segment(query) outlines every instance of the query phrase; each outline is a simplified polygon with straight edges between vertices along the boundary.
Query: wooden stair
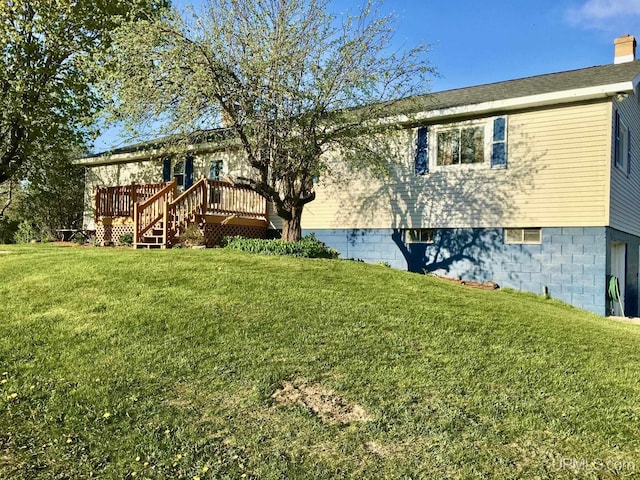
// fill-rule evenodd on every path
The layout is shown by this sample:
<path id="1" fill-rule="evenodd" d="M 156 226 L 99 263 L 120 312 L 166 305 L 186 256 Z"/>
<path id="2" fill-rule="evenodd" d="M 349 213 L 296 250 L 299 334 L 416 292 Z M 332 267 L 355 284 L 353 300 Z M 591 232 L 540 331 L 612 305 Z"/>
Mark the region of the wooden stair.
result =
<path id="1" fill-rule="evenodd" d="M 135 248 L 139 249 L 141 248 L 154 249 L 165 248 L 163 241 L 164 236 L 163 231 L 163 227 L 162 222 L 150 230 L 141 238 L 139 242 L 135 244 Z"/>

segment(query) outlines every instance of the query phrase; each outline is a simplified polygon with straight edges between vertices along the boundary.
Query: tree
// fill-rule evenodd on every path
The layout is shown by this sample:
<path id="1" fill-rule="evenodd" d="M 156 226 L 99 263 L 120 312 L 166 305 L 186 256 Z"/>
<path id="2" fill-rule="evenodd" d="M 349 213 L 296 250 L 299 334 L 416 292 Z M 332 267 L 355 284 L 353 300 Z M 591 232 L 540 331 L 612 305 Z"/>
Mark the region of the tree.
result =
<path id="1" fill-rule="evenodd" d="M 394 100 L 426 91 L 427 78 L 433 71 L 422 58 L 426 47 L 420 46 L 401 53 L 390 50 L 394 18 L 379 15 L 375 0 L 369 0 L 358 14 L 342 18 L 330 14 L 330 0 L 211 0 L 200 13 L 194 11 L 182 17 L 174 11 L 159 20 L 120 29 L 111 53 L 117 58 L 117 69 L 106 76 L 105 88 L 116 93 L 111 113 L 141 135 L 148 134 L 141 126 L 151 126 L 157 134 L 166 134 L 187 143 L 194 140 L 188 133 L 224 124 L 231 129 L 236 147 L 242 149 L 254 174 L 244 180 L 273 203 L 284 225 L 282 238 L 291 242 L 301 237 L 301 218 L 304 206 L 315 199 L 315 182 L 332 171 L 328 153 L 337 153 L 350 167 L 384 171 L 391 162 L 380 146 L 385 130 L 396 128 L 396 122 L 381 120 L 390 115 Z M 377 134 L 377 141 L 371 142 L 371 134 Z"/>
<path id="2" fill-rule="evenodd" d="M 82 227 L 84 208 L 84 168 L 72 163 L 71 159 L 80 157 L 79 153 L 71 151 L 60 157 L 56 151 L 56 157 L 41 159 L 46 165 L 35 169 L 29 180 L 17 185 L 14 201 L 7 213 L 8 221 L 14 220 L 18 223 L 26 224 L 33 233 L 40 239 L 54 239 L 58 237 L 57 230 L 62 229 L 78 229 Z"/>
<path id="3" fill-rule="evenodd" d="M 61 155 L 70 148 L 85 144 L 91 136 L 90 118 L 101 103 L 94 87 L 97 72 L 95 61 L 98 52 L 110 45 L 112 30 L 123 21 L 138 18 L 141 14 L 155 11 L 167 3 L 161 0 L 3 0 L 0 4 L 0 186 L 9 200 L 0 205 L 0 218 L 9 205 L 16 182 L 25 178 L 37 166 L 46 168 L 46 164 L 35 162 L 38 158 L 55 158 L 56 149 Z"/>

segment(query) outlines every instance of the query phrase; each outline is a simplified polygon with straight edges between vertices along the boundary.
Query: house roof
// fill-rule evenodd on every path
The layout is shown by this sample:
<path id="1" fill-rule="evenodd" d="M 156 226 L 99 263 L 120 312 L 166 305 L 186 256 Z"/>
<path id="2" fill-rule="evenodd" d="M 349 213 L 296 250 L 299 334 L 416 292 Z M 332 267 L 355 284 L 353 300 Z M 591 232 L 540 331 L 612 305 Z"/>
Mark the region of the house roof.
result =
<path id="1" fill-rule="evenodd" d="M 632 62 L 596 66 L 574 70 L 535 76 L 432 93 L 414 99 L 410 114 L 423 110 L 439 109 L 483 103 L 577 89 L 628 82 L 632 82 L 640 73 L 640 59 Z"/>
<path id="2" fill-rule="evenodd" d="M 640 80 L 640 60 L 630 62 L 590 67 L 574 70 L 535 76 L 432 93 L 391 102 L 390 114 L 402 115 L 417 114 L 412 123 L 430 118 L 445 118 L 474 113 L 484 113 L 500 109 L 528 107 L 599 98 L 610 96 L 620 91 L 631 91 Z M 82 165 L 130 161 L 138 157 L 148 156 L 149 149 L 158 148 L 172 139 L 168 138 L 140 143 L 89 156 L 79 161 Z M 230 128 L 218 128 L 195 133 L 191 136 L 192 144 L 207 144 L 229 138 L 233 134 Z M 510 101 L 518 98 L 522 101 Z"/>

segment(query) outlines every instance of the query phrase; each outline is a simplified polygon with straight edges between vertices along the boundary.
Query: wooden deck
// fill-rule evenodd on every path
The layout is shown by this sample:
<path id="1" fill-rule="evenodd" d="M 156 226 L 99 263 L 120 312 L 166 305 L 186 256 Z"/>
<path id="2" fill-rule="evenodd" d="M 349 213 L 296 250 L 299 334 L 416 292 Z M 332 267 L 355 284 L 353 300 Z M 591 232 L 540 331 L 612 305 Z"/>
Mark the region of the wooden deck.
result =
<path id="1" fill-rule="evenodd" d="M 136 247 L 159 248 L 167 248 L 175 245 L 179 236 L 191 225 L 197 225 L 203 233 L 207 245 L 212 246 L 224 235 L 264 236 L 268 221 L 266 199 L 248 187 L 229 183 L 202 178 L 179 195 L 175 182 L 104 187 L 96 187 L 94 213 L 96 222 L 103 230 L 102 242 L 116 241 L 118 236 L 124 233 L 132 233 Z"/>

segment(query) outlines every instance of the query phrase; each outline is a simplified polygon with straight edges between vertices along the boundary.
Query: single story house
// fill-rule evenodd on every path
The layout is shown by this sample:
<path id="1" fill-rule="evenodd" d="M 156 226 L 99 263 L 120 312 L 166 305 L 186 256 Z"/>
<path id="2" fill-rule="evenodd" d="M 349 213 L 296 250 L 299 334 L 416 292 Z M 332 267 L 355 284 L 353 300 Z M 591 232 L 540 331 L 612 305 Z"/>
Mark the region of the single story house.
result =
<path id="1" fill-rule="evenodd" d="M 392 267 L 478 281 L 493 281 L 504 287 L 548 295 L 597 314 L 639 315 L 638 275 L 640 260 L 640 61 L 635 60 L 636 40 L 628 35 L 615 40 L 614 63 L 604 65 L 434 93 L 423 98 L 398 137 L 397 167 L 391 180 L 352 178 L 348 187 L 327 178 L 317 185 L 316 200 L 306 206 L 302 220 L 303 233 L 311 233 L 340 252 L 342 257 L 389 263 Z M 120 232 L 135 231 L 136 243 L 170 247 L 173 233 L 198 218 L 212 244 L 223 234 L 269 235 L 280 228 L 279 220 L 259 194 L 223 181 L 248 173 L 240 153 L 221 147 L 222 129 L 206 141 L 193 146 L 187 156 L 161 159 L 148 147 L 135 146 L 85 158 L 88 205 L 93 207 L 84 224 L 105 241 Z M 163 227 L 162 220 L 165 209 L 173 219 L 182 208 L 181 226 Z M 612 301 L 617 285 L 620 301 Z"/>

